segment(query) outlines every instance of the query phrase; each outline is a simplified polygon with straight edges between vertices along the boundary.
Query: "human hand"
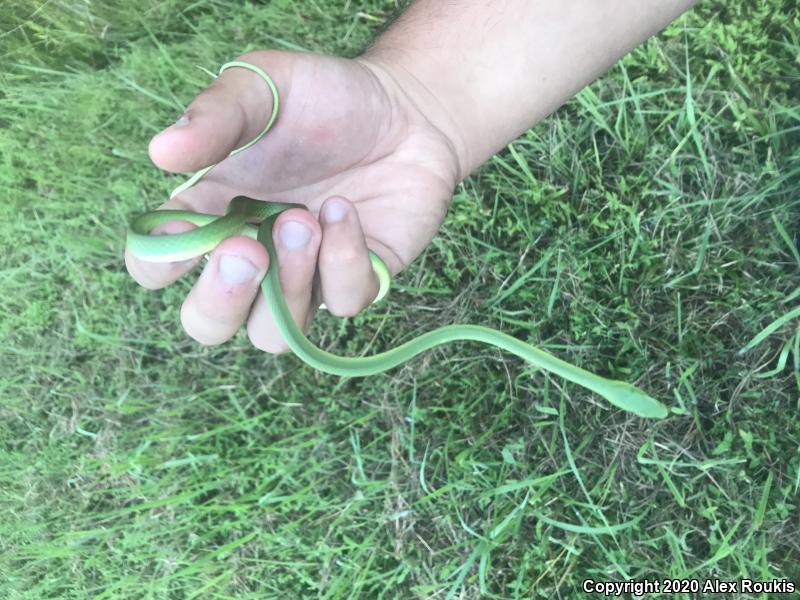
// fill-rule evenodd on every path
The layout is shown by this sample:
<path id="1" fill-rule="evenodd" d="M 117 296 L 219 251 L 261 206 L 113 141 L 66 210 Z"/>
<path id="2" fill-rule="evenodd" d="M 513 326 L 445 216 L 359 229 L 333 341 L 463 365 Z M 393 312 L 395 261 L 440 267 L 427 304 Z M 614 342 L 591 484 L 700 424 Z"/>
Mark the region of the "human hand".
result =
<path id="1" fill-rule="evenodd" d="M 195 184 L 160 207 L 223 214 L 229 200 L 238 194 L 271 201 L 304 203 L 310 210 L 290 209 L 279 216 L 273 232 L 279 260 L 281 285 L 295 322 L 305 331 L 322 301 L 334 315 L 352 316 L 371 303 L 378 290 L 366 248 L 378 253 L 394 275 L 411 262 L 432 239 L 444 218 L 454 186 L 460 178 L 458 157 L 453 142 L 432 124 L 418 98 L 413 102 L 387 71 L 365 60 L 351 60 L 319 55 L 260 50 L 239 58 L 264 69 L 275 81 L 280 93 L 280 116 L 270 131 L 252 147 L 230 158 L 228 154 L 251 140 L 262 130 L 272 109 L 271 96 L 262 79 L 246 69 L 228 69 L 194 100 L 186 111 L 187 123 L 173 125 L 155 136 L 150 144 L 150 156 L 159 167 L 172 172 L 189 172 L 220 163 Z M 203 344 L 219 344 L 232 337 L 246 320 L 250 342 L 266 352 L 280 352 L 286 349 L 258 287 L 270 260 L 262 245 L 249 237 L 239 236 L 226 239 L 215 249 L 181 308 L 181 320 L 186 333 Z M 143 286 L 153 289 L 167 286 L 194 267 L 199 259 L 170 264 L 143 262 L 126 251 L 126 263 L 132 276 Z M 159 228 L 162 233 L 176 233 L 193 227 L 186 222 L 174 222 Z"/>

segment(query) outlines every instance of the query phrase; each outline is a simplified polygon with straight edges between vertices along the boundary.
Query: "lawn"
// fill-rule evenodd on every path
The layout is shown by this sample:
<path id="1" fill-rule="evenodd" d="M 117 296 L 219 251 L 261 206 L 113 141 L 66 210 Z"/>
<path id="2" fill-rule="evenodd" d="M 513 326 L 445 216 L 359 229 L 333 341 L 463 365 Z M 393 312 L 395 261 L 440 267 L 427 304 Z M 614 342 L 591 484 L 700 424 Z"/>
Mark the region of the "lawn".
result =
<path id="1" fill-rule="evenodd" d="M 395 14 L 393 0 L 271 1 L 0 0 L 0 409 L 0 598 L 237 598 L 580 598 L 582 582 L 680 578 L 800 582 L 800 252 L 800 19 L 796 0 L 704 1 L 458 185 L 444 228 L 427 250 L 398 278 L 387 300 L 349 320 L 322 314 L 308 335 L 324 348 L 348 355 L 387 349 L 438 325 L 463 322 L 497 327 L 588 370 L 633 383 L 671 407 L 669 418 L 649 421 L 620 411 L 593 394 L 490 347 L 465 342 L 429 352 L 388 373 L 358 380 L 317 373 L 290 355 L 272 356 L 253 349 L 243 331 L 228 344 L 203 348 L 181 330 L 178 309 L 194 277 L 152 293 L 127 276 L 122 258 L 126 224 L 134 214 L 158 206 L 182 179 L 157 170 L 145 152 L 150 137 L 174 120 L 220 64 L 249 49 L 277 48 L 356 56 Z"/>

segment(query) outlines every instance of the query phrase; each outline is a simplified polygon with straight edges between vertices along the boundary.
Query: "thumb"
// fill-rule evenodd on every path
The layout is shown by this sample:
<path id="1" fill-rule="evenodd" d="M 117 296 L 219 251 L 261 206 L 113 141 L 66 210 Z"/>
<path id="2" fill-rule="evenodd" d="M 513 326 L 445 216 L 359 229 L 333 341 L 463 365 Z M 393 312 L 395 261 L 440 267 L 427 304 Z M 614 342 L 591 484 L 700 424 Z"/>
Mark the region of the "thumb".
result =
<path id="1" fill-rule="evenodd" d="M 223 160 L 234 150 L 252 141 L 265 127 L 273 111 L 273 95 L 264 78 L 246 68 L 229 67 L 192 101 L 186 111 L 176 122 L 153 137 L 149 145 L 149 154 L 154 163 L 162 169 L 172 172 L 186 172 L 195 171 Z M 235 59 L 260 67 L 272 78 L 280 92 L 288 88 L 292 64 L 291 53 L 276 51 L 259 51 L 245 54 Z"/>

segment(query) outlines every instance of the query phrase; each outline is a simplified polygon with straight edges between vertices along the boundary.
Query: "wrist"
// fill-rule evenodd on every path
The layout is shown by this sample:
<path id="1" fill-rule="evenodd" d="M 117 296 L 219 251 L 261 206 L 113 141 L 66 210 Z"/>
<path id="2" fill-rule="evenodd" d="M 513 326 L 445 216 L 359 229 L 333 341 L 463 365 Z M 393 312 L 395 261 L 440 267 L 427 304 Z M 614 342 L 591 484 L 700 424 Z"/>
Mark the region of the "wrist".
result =
<path id="1" fill-rule="evenodd" d="M 472 161 L 473 153 L 468 143 L 468 138 L 445 98 L 439 96 L 407 66 L 407 61 L 402 59 L 404 53 L 400 50 L 373 47 L 355 59 L 372 72 L 390 96 L 395 105 L 404 105 L 421 116 L 430 127 L 438 132 L 450 147 L 456 164 L 455 183 L 462 181 L 476 166 Z"/>

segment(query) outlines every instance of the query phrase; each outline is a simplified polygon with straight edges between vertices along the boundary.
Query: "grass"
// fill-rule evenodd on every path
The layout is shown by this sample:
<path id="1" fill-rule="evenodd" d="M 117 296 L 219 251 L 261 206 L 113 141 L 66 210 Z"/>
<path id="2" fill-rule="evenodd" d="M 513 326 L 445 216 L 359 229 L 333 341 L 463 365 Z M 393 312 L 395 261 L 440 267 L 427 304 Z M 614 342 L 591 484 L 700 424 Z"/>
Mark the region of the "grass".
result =
<path id="1" fill-rule="evenodd" d="M 548 119 L 534 127 L 460 186 L 440 236 L 398 280 L 388 302 L 353 319 L 320 318 L 310 337 L 345 354 L 389 347 L 442 323 L 473 322 L 499 327 L 587 369 L 635 383 L 674 408 L 664 422 L 644 421 L 620 412 L 583 389 L 542 373 L 499 351 L 469 344 L 429 352 L 387 375 L 350 381 L 314 372 L 290 356 L 271 357 L 252 349 L 243 333 L 226 345 L 204 349 L 181 333 L 177 312 L 192 278 L 155 294 L 139 288 L 124 272 L 123 235 L 129 216 L 159 204 L 176 182 L 150 165 L 145 144 L 208 80 L 203 72 L 252 47 L 278 47 L 356 55 L 398 7 L 390 0 L 260 3 L 90 0 L 82 3 L 28 0 L 0 10 L 0 238 L 8 241 L 0 258 L 0 575 L 0 598 L 566 598 L 580 596 L 581 581 L 661 578 L 790 579 L 800 586 L 800 452 L 800 257 L 795 246 L 800 224 L 800 50 L 798 6 L 790 0 L 706 2 L 640 48 Z"/>

